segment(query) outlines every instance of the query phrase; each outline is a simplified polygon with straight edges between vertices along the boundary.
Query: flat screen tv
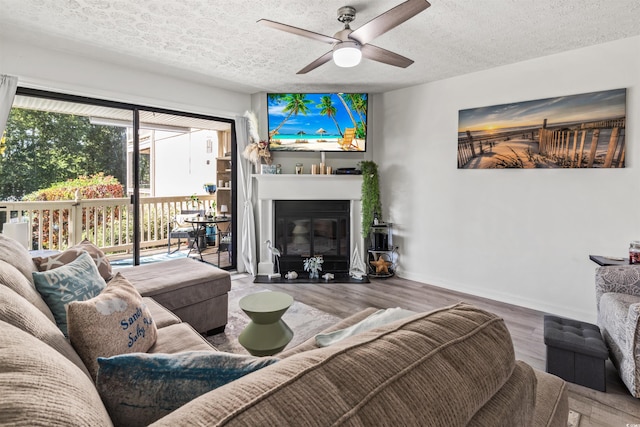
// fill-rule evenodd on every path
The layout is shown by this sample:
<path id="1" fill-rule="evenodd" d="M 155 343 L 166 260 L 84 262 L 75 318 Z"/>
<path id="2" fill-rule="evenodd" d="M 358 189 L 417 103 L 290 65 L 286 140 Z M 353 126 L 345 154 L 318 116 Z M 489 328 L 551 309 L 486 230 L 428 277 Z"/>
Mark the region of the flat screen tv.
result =
<path id="1" fill-rule="evenodd" d="M 366 151 L 367 117 L 368 95 L 364 93 L 268 93 L 268 125 L 270 150 L 279 151 L 361 152 Z"/>

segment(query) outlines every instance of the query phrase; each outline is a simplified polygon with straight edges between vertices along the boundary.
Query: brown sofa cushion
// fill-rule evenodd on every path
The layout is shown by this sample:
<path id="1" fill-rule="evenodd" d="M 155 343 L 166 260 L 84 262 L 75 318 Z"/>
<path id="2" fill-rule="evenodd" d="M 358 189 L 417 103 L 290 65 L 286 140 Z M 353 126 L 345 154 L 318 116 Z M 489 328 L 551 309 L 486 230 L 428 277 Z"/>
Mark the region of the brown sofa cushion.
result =
<path id="1" fill-rule="evenodd" d="M 149 310 L 155 324 L 158 329 L 163 328 L 170 325 L 181 323 L 181 319 L 173 313 L 161 305 L 156 302 L 153 298 L 149 297 L 143 297 L 143 301 Z"/>
<path id="2" fill-rule="evenodd" d="M 111 421 L 94 385 L 90 378 L 60 353 L 26 332 L 5 322 L 0 321 L 0 358 L 1 362 L 0 377 L 0 425 L 59 426 L 112 426 Z"/>
<path id="3" fill-rule="evenodd" d="M 158 330 L 157 342 L 146 352 L 151 353 L 166 353 L 170 354 L 177 353 L 184 351 L 218 351 L 214 347 L 187 323 L 180 323 L 164 327 Z"/>
<path id="4" fill-rule="evenodd" d="M 567 385 L 565 381 L 553 375 L 540 371 L 535 370 L 535 374 L 537 379 L 537 386 L 538 390 L 534 416 L 536 426 L 559 427 L 565 427 L 567 424 L 567 415 L 569 411 L 568 396 L 566 389 Z"/>
<path id="5" fill-rule="evenodd" d="M 0 260 L 4 261 L 16 267 L 27 280 L 33 285 L 32 273 L 37 270 L 27 249 L 15 240 L 0 234 Z"/>
<path id="6" fill-rule="evenodd" d="M 84 362 L 92 377 L 95 378 L 98 368 L 97 358 L 137 352 L 145 352 L 155 344 L 157 336 L 157 329 L 150 312 L 137 290 L 123 277 L 118 273 L 107 285 L 105 289 L 97 296 L 86 301 L 74 301 L 68 304 L 67 309 L 69 340 Z"/>
<path id="7" fill-rule="evenodd" d="M 4 286 L 0 286 L 0 320 L 8 323 L 28 333 L 42 341 L 60 353 L 81 369 L 89 378 L 90 376 L 82 361 L 71 345 L 67 340 L 61 330 L 42 313 L 25 299 L 10 289 Z"/>
<path id="8" fill-rule="evenodd" d="M 51 311 L 40 294 L 36 289 L 33 280 L 29 280 L 15 267 L 11 264 L 0 259 L 0 283 L 13 290 L 42 312 L 49 320 L 55 324 L 55 319 Z"/>
<path id="9" fill-rule="evenodd" d="M 39 271 L 48 271 L 65 265 L 75 260 L 85 251 L 90 255 L 96 265 L 100 274 L 105 281 L 109 281 L 113 275 L 111 266 L 109 261 L 102 250 L 86 239 L 78 244 L 69 248 L 61 253 L 45 257 L 34 257 L 33 262 Z"/>
<path id="10" fill-rule="evenodd" d="M 521 361 L 517 361 L 514 371 L 505 384 L 497 392 L 472 418 L 466 427 L 479 427 L 489 426 L 494 427 L 533 426 L 534 414 L 536 399 L 536 376 L 532 367 Z"/>
<path id="11" fill-rule="evenodd" d="M 291 356 L 275 364 L 204 395 L 158 421 L 155 425 L 185 426 L 193 424 L 223 422 L 227 425 L 247 425 L 251 424 L 276 425 L 303 424 L 328 425 L 337 424 L 374 425 L 385 419 L 395 425 L 466 425 L 511 377 L 515 367 L 514 351 L 509 333 L 502 318 L 462 303 L 428 313 L 422 313 L 347 339 L 331 346 Z M 514 386 L 530 389 L 532 379 L 527 377 Z"/>
<path id="12" fill-rule="evenodd" d="M 182 258 L 164 262 L 137 266 L 125 269 L 120 272 L 137 288 L 141 295 L 151 297 L 170 310 L 183 307 L 227 293 L 230 289 L 230 274 L 226 271 L 215 267 L 209 264 L 200 262 L 189 258 Z M 171 295 L 170 300 L 166 300 L 166 295 Z"/>
<path id="13" fill-rule="evenodd" d="M 193 259 L 183 258 L 158 263 L 136 266 L 124 269 L 120 272 L 138 289 L 142 296 L 152 297 L 159 303 L 176 314 L 183 322 L 188 323 L 201 333 L 226 325 L 228 314 L 228 293 L 231 287 L 231 280 L 229 272 Z"/>

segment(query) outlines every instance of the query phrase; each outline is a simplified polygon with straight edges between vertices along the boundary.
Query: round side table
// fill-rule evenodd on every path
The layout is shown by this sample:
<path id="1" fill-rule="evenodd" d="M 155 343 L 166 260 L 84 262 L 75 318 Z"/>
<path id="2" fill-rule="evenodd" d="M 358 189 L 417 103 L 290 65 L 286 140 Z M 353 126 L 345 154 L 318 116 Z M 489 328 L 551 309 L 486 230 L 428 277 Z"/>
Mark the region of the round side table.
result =
<path id="1" fill-rule="evenodd" d="M 254 356 L 270 356 L 283 350 L 293 337 L 293 332 L 281 318 L 293 302 L 293 296 L 280 292 L 259 292 L 242 297 L 239 302 L 239 306 L 249 317 L 251 321 L 241 333 L 238 339 L 240 344 Z"/>

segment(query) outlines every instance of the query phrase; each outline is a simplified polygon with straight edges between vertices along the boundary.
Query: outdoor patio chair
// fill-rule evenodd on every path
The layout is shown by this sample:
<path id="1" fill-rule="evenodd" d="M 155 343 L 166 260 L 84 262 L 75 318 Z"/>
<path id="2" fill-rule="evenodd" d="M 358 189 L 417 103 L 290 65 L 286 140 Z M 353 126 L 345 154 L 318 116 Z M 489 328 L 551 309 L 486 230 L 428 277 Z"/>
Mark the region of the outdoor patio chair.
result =
<path id="1" fill-rule="evenodd" d="M 218 224 L 218 252 L 217 250 L 218 258 L 218 266 L 220 266 L 220 257 L 222 252 L 228 252 L 229 260 L 231 264 L 232 239 L 231 226 L 231 222 Z"/>
<path id="2" fill-rule="evenodd" d="M 185 222 L 185 220 L 191 218 L 199 216 L 204 216 L 205 212 L 204 210 L 182 210 L 180 214 L 176 215 L 170 222 L 168 226 L 168 253 L 170 254 L 179 251 L 182 239 L 185 239 L 189 248 L 192 249 L 194 244 L 198 242 L 197 233 L 199 229 L 191 224 Z M 177 247 L 172 253 L 171 249 L 172 239 L 177 239 Z"/>

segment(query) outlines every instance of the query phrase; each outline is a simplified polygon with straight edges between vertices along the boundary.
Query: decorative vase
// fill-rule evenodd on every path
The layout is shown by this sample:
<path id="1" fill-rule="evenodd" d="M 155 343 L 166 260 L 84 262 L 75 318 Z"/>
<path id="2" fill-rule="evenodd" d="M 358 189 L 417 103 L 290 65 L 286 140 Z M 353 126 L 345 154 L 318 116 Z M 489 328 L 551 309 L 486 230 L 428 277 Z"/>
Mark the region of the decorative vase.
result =
<path id="1" fill-rule="evenodd" d="M 319 272 L 316 270 L 311 270 L 309 273 L 309 279 L 318 279 L 319 277 Z"/>

